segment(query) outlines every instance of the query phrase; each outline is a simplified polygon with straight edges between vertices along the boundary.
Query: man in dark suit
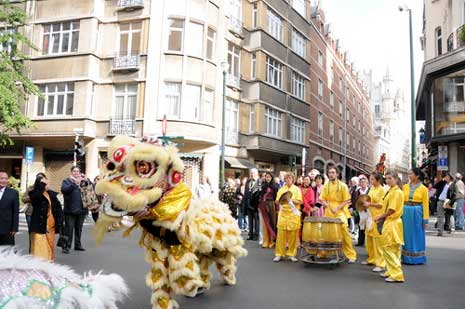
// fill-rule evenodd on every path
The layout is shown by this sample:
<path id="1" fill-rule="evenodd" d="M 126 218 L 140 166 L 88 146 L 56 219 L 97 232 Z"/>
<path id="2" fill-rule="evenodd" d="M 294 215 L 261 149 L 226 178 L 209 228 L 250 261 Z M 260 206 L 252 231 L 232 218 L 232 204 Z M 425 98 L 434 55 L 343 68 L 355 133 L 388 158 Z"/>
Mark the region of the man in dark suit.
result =
<path id="1" fill-rule="evenodd" d="M 0 170 L 0 246 L 6 245 L 13 246 L 15 245 L 15 235 L 18 231 L 19 213 L 19 195 L 17 191 L 8 187 L 7 187 L 9 179 L 7 172 L 3 170 Z"/>
<path id="2" fill-rule="evenodd" d="M 259 218 L 258 207 L 261 189 L 261 181 L 259 178 L 259 174 L 257 169 L 254 168 L 250 170 L 250 179 L 246 183 L 243 200 L 244 200 L 244 205 L 247 210 L 249 225 L 249 235 L 248 240 L 258 240 L 259 238 L 260 225 Z"/>

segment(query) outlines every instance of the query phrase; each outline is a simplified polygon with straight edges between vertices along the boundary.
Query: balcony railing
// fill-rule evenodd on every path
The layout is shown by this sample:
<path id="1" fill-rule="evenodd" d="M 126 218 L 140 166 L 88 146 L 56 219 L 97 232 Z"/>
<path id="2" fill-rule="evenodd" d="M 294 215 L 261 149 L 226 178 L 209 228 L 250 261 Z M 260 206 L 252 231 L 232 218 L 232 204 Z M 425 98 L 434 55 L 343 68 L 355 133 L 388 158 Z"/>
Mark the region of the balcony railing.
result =
<path id="1" fill-rule="evenodd" d="M 230 17 L 229 15 L 229 30 L 239 35 L 242 35 L 242 29 L 243 25 L 241 20 L 236 17 L 231 15 Z"/>
<path id="2" fill-rule="evenodd" d="M 140 54 L 137 52 L 132 52 L 128 53 L 116 53 L 114 58 L 113 67 L 113 71 L 135 71 L 139 70 L 140 60 Z"/>
<path id="3" fill-rule="evenodd" d="M 226 81 L 227 85 L 231 86 L 235 88 L 240 88 L 240 77 L 232 75 L 233 74 L 229 74 L 227 75 L 227 79 Z"/>
<path id="4" fill-rule="evenodd" d="M 136 130 L 136 120 L 133 118 L 128 118 L 114 117 L 110 119 L 109 132 L 110 135 L 131 135 L 135 134 Z"/>
<path id="5" fill-rule="evenodd" d="M 144 0 L 118 0 L 117 9 L 118 10 L 128 11 L 140 9 L 144 8 Z"/>
<path id="6" fill-rule="evenodd" d="M 451 52 L 452 51 L 456 48 L 455 45 L 456 40 L 455 39 L 455 34 L 453 31 L 449 36 L 447 40 L 447 52 Z"/>

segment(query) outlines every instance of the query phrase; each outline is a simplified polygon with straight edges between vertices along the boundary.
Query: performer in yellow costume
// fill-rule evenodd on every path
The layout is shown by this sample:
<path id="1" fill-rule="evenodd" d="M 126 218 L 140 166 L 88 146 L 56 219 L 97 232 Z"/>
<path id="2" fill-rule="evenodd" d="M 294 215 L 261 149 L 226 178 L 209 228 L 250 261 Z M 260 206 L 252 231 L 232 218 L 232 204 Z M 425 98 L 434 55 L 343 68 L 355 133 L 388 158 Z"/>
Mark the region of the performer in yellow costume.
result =
<path id="1" fill-rule="evenodd" d="M 380 235 L 375 224 L 370 220 L 371 225 L 367 226 L 366 241 L 366 248 L 368 255 L 367 260 L 361 264 L 369 264 L 377 266 L 372 270 L 375 272 L 380 272 L 384 270 L 385 266 L 385 262 L 380 241 L 381 240 Z M 368 209 L 371 219 L 375 218 L 383 214 L 382 201 L 385 195 L 385 191 L 382 185 L 382 175 L 378 173 L 371 173 L 370 178 L 371 187 L 368 194 L 371 198 L 371 202 L 365 202 L 365 205 Z"/>
<path id="2" fill-rule="evenodd" d="M 298 235 L 301 227 L 301 218 L 300 205 L 303 203 L 302 198 L 301 191 L 298 187 L 294 185 L 295 177 L 293 173 L 288 173 L 285 178 L 285 185 L 278 191 L 276 201 L 279 205 L 279 210 L 277 226 L 277 236 L 274 262 L 279 262 L 286 255 L 291 261 L 296 262 L 298 261 L 296 257 L 299 243 L 299 239 Z M 286 243 L 288 247 L 286 252 Z"/>
<path id="3" fill-rule="evenodd" d="M 342 182 L 338 179 L 339 171 L 336 167 L 329 167 L 328 172 L 329 182 L 324 185 L 320 197 L 321 202 L 326 208 L 325 213 L 325 217 L 332 218 L 339 218 L 343 223 L 343 243 L 342 248 L 345 256 L 348 260 L 349 263 L 355 263 L 356 257 L 356 252 L 353 247 L 351 236 L 348 229 L 348 223 L 347 208 L 351 200 L 351 197 L 347 185 Z"/>
<path id="4" fill-rule="evenodd" d="M 403 213 L 403 208 L 404 198 L 402 190 L 399 187 L 400 180 L 396 173 L 389 172 L 385 174 L 386 182 L 390 188 L 383 200 L 383 214 L 375 218 L 375 222 L 380 225 L 384 222 L 382 228 L 381 243 L 386 264 L 387 271 L 380 276 L 385 277 L 386 282 L 404 282 L 404 277 L 401 264 L 401 247 L 404 243 L 403 232 L 403 225 L 401 217 Z"/>

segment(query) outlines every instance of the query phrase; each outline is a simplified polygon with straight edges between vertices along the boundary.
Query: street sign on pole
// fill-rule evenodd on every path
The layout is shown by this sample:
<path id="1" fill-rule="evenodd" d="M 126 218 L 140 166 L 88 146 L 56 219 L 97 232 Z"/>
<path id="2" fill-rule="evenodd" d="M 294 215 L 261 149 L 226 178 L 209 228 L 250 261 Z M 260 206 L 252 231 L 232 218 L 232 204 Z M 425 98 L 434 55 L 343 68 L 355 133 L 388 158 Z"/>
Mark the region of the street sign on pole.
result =
<path id="1" fill-rule="evenodd" d="M 25 161 L 27 165 L 31 165 L 33 163 L 34 157 L 34 147 L 32 147 L 26 146 L 25 151 Z"/>
<path id="2" fill-rule="evenodd" d="M 437 170 L 440 171 L 445 171 L 449 170 L 448 165 L 448 147 L 445 145 L 440 145 L 442 146 L 438 146 L 438 161 Z"/>

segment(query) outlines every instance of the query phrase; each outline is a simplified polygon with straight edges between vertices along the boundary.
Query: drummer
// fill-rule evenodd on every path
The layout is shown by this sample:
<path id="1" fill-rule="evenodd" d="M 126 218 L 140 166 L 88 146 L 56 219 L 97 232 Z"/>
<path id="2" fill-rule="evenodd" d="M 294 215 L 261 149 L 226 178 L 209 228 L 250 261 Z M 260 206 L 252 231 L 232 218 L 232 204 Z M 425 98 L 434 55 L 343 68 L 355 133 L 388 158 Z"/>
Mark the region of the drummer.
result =
<path id="1" fill-rule="evenodd" d="M 347 185 L 338 179 L 339 171 L 334 165 L 328 169 L 328 174 L 329 182 L 324 185 L 320 197 L 322 204 L 326 208 L 325 217 L 340 219 L 343 223 L 343 227 L 342 231 L 343 235 L 343 239 L 342 250 L 349 263 L 353 264 L 356 260 L 356 252 L 353 247 L 351 236 L 348 229 L 348 221 L 347 217 L 348 211 L 348 206 L 352 200 Z"/>
<path id="2" fill-rule="evenodd" d="M 383 200 L 383 212 L 381 215 L 374 218 L 375 222 L 382 227 L 381 244 L 386 264 L 387 271 L 380 276 L 385 277 L 386 282 L 404 282 L 404 276 L 401 263 L 401 248 L 404 243 L 403 232 L 403 225 L 401 217 L 403 213 L 404 196 L 401 189 L 399 188 L 400 180 L 397 174 L 398 173 L 388 172 L 385 174 L 386 182 L 390 188 Z"/>
<path id="3" fill-rule="evenodd" d="M 301 216 L 300 207 L 303 201 L 301 191 L 298 187 L 294 185 L 295 177 L 293 173 L 287 173 L 285 177 L 285 185 L 277 192 L 276 202 L 279 206 L 279 209 L 277 225 L 277 235 L 274 262 L 279 262 L 284 257 L 288 257 L 293 262 L 299 261 L 296 257 L 299 243 L 299 233 L 301 225 Z M 287 245 L 287 252 L 286 249 L 286 243 Z"/>
<path id="4" fill-rule="evenodd" d="M 378 231 L 375 224 L 370 220 L 370 226 L 367 226 L 366 241 L 366 248 L 368 255 L 367 260 L 361 263 L 366 265 L 370 264 L 376 267 L 372 270 L 375 272 L 379 272 L 384 271 L 385 263 L 381 246 L 380 239 L 381 236 Z M 365 202 L 364 206 L 368 209 L 371 219 L 383 214 L 382 201 L 385 195 L 384 187 L 382 186 L 383 178 L 380 173 L 373 172 L 370 176 L 371 187 L 368 194 L 370 197 L 371 202 Z"/>

